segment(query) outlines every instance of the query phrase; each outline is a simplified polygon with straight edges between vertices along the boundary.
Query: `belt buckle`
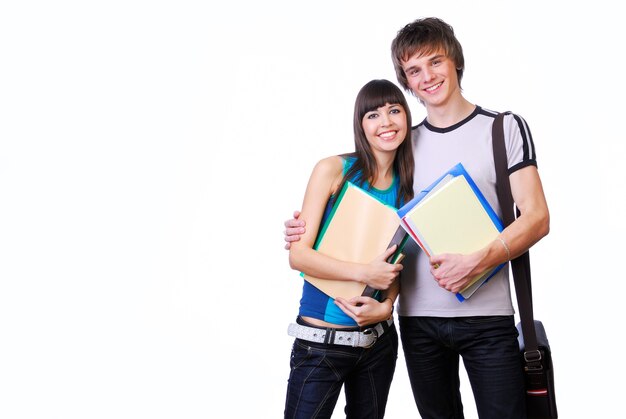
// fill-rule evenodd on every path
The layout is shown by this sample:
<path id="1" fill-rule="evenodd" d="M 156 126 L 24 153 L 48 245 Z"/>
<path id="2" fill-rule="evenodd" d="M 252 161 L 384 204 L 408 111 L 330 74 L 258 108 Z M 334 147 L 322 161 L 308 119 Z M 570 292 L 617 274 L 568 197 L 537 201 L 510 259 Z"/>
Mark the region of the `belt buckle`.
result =
<path id="1" fill-rule="evenodd" d="M 369 329 L 365 329 L 362 333 L 367 336 L 372 335 L 373 335 L 373 342 L 366 346 L 362 346 L 365 348 L 369 348 L 373 346 L 376 342 L 378 338 L 379 337 L 378 332 L 375 328 L 367 328 Z"/>

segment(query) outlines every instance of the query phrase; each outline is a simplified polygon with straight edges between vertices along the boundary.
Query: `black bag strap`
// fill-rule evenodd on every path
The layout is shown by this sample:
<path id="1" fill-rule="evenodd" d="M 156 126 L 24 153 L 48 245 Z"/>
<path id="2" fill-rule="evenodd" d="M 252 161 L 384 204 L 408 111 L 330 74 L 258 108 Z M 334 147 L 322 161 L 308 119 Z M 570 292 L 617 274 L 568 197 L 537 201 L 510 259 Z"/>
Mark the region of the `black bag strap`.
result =
<path id="1" fill-rule="evenodd" d="M 538 348 L 533 313 L 529 251 L 510 261 L 513 274 L 522 331 L 525 347 L 524 356 L 527 362 L 540 361 L 540 355 Z M 508 162 L 505 145 L 503 125 L 504 116 L 510 112 L 497 114 L 494 120 L 492 130 L 492 139 L 494 159 L 496 174 L 496 190 L 502 213 L 503 220 L 505 228 L 515 220 L 515 212 L 519 217 L 519 209 L 514 210 L 514 201 L 511 192 L 508 169 Z"/>

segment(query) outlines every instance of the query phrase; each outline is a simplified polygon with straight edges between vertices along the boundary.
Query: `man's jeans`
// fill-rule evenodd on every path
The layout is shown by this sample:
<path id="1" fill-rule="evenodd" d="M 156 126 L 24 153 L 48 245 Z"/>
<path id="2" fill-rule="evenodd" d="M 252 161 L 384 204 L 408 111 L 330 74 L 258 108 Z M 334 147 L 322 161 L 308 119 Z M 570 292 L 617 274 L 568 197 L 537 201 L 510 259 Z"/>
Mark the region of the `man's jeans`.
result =
<path id="1" fill-rule="evenodd" d="M 462 357 L 474 395 L 480 419 L 494 419 L 525 418 L 525 393 L 521 362 L 516 330 L 513 316 L 458 317 L 454 318 L 424 317 L 401 317 L 399 319 L 401 338 L 414 398 L 422 419 L 460 419 L 464 417 L 459 386 L 459 355 Z"/>
<path id="2" fill-rule="evenodd" d="M 289 378 L 285 411 L 285 418 L 331 418 L 343 385 L 345 384 L 346 418 L 383 418 L 396 363 L 398 350 L 398 337 L 394 323 L 388 329 L 371 348 L 352 347 L 339 345 L 328 345 L 295 339 L 291 356 L 291 372 Z"/>

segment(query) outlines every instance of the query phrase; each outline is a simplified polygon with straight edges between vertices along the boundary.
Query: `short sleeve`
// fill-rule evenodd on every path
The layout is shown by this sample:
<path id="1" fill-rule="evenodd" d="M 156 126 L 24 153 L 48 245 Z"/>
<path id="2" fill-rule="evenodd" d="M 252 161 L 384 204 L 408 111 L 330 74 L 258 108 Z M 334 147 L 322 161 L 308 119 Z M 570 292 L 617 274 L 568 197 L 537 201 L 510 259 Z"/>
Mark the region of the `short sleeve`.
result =
<path id="1" fill-rule="evenodd" d="M 508 170 L 510 174 L 522 168 L 530 165 L 537 166 L 536 153 L 535 148 L 530 129 L 527 123 L 521 116 L 512 113 L 506 115 L 504 119 L 504 130 L 508 161 Z"/>

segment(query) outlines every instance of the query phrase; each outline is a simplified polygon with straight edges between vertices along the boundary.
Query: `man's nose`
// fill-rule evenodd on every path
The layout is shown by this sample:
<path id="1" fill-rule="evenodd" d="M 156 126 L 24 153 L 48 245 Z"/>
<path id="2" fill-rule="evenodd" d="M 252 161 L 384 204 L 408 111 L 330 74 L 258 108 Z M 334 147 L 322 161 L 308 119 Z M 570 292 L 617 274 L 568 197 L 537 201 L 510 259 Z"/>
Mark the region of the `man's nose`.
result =
<path id="1" fill-rule="evenodd" d="M 423 69 L 422 72 L 423 79 L 426 81 L 428 81 L 432 79 L 434 75 L 435 74 L 428 69 Z"/>

